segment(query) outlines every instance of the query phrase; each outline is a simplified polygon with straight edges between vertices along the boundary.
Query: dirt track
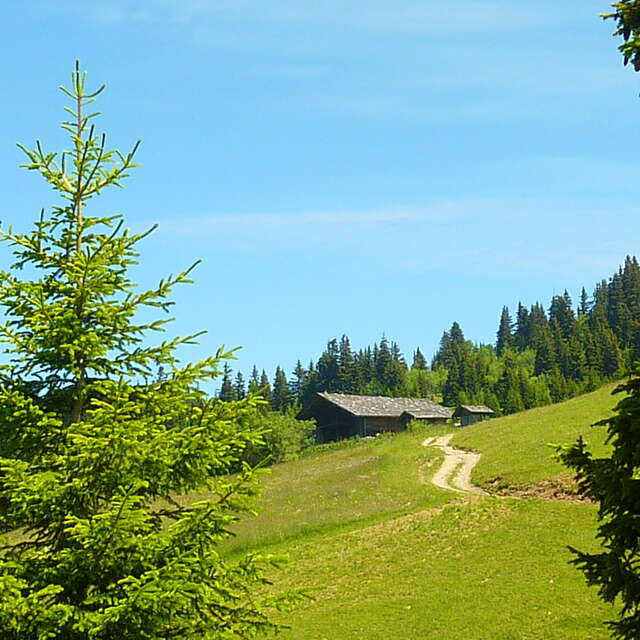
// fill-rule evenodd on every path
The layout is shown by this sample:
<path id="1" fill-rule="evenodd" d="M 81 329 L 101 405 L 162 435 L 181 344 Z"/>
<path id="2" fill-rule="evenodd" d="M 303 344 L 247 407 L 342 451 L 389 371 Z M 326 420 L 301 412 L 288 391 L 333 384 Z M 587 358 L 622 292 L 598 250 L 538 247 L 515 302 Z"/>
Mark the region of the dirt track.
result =
<path id="1" fill-rule="evenodd" d="M 438 487 L 456 492 L 486 495 L 485 491 L 471 483 L 471 471 L 480 458 L 480 454 L 469 452 L 454 448 L 448 444 L 453 434 L 447 434 L 438 438 L 432 437 L 425 439 L 422 444 L 426 447 L 433 446 L 442 450 L 445 455 L 442 465 L 431 478 L 431 482 Z"/>

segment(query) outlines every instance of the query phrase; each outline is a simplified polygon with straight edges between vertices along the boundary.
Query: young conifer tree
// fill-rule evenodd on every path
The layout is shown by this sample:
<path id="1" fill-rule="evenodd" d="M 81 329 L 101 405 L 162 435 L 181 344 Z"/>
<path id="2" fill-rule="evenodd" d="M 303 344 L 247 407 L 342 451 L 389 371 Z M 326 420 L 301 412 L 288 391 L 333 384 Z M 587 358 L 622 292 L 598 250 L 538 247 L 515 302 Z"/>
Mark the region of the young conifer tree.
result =
<path id="1" fill-rule="evenodd" d="M 189 282 L 190 269 L 160 281 L 154 290 L 136 291 L 127 271 L 138 260 L 137 245 L 147 234 L 127 231 L 120 216 L 92 216 L 86 204 L 109 186 L 119 186 L 134 165 L 135 146 L 129 154 L 108 150 L 104 135 L 97 134 L 87 107 L 103 89 L 91 93 L 85 88 L 86 76 L 76 64 L 70 89 L 62 89 L 73 102 L 63 128 L 69 133 L 70 149 L 59 154 L 46 151 L 38 141 L 33 151 L 26 148 L 27 168 L 40 174 L 63 199 L 49 214 L 42 213 L 31 231 L 22 233 L 5 228 L 0 236 L 14 251 L 15 265 L 0 276 L 0 301 L 6 313 L 0 336 L 6 345 L 4 363 L 0 368 L 0 535 L 0 637 L 6 640 L 153 638 L 207 639 L 252 638 L 273 627 L 264 613 L 287 598 L 260 601 L 253 594 L 269 559 L 251 556 L 234 565 L 225 562 L 215 549 L 256 487 L 251 468 L 233 477 L 223 475 L 229 468 L 238 468 L 244 448 L 260 444 L 260 434 L 244 429 L 241 422 L 259 400 L 254 396 L 232 404 L 211 400 L 197 390 L 199 384 L 216 376 L 224 351 L 197 363 L 181 366 L 174 355 L 176 346 L 194 341 L 196 335 L 149 344 L 149 332 L 162 330 L 167 319 L 138 323 L 136 313 L 144 308 L 168 310 L 173 286 Z M 197 491 L 211 497 L 191 503 L 185 495 Z M 164 376 L 153 375 L 162 366 Z"/>

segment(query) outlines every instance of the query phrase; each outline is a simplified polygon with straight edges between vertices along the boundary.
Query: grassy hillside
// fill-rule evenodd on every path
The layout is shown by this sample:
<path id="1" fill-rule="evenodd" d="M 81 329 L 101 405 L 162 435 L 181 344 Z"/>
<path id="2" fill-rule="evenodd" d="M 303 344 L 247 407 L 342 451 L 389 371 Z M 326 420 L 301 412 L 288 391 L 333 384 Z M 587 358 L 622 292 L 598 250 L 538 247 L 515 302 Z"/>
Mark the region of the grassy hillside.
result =
<path id="1" fill-rule="evenodd" d="M 609 637 L 603 622 L 613 615 L 612 609 L 601 603 L 577 570 L 567 564 L 569 543 L 583 550 L 595 549 L 595 509 L 592 505 L 527 498 L 470 497 L 440 490 L 427 483 L 442 458 L 438 449 L 421 447 L 424 437 L 443 432 L 439 429 L 347 443 L 305 459 L 274 467 L 258 505 L 261 515 L 239 522 L 236 538 L 224 549 L 231 555 L 248 548 L 287 553 L 291 562 L 272 576 L 275 590 L 301 586 L 312 588 L 315 597 L 281 619 L 293 628 L 280 636 L 287 640 L 413 640 L 426 638 L 471 639 L 596 639 Z M 499 477 L 504 484 L 523 485 L 551 481 L 566 474 L 545 443 L 571 441 L 581 432 L 602 451 L 603 433 L 587 426 L 608 414 L 614 404 L 609 387 L 567 402 L 470 427 L 457 433 L 453 442 L 482 452 L 477 478 L 486 483 Z"/>
<path id="2" fill-rule="evenodd" d="M 602 455 L 606 450 L 604 443 L 606 432 L 603 427 L 591 427 L 594 422 L 610 416 L 620 396 L 611 396 L 614 384 L 556 405 L 542 407 L 474 425 L 457 432 L 452 441 L 454 446 L 476 450 L 482 453 L 481 460 L 474 470 L 473 481 L 481 486 L 506 487 L 528 487 L 542 483 L 561 483 L 569 477 L 567 470 L 553 456 L 554 451 L 548 443 L 569 443 L 575 441 L 581 433 L 590 446 L 595 455 Z"/>
<path id="3" fill-rule="evenodd" d="M 238 534 L 225 547 L 228 552 L 280 544 L 296 538 L 323 535 L 360 527 L 370 523 L 444 504 L 451 499 L 449 493 L 430 485 L 427 479 L 440 462 L 442 455 L 438 450 L 422 448 L 421 443 L 426 435 L 406 432 L 397 435 L 345 442 L 333 450 L 309 457 L 275 466 L 263 482 L 264 488 L 258 504 L 258 516 L 244 518 L 233 530 Z M 441 428 L 430 433 L 446 433 Z"/>
<path id="4" fill-rule="evenodd" d="M 280 637 L 287 640 L 408 640 L 434 639 L 489 640 L 593 639 L 610 637 L 602 623 L 611 613 L 584 584 L 581 574 L 567 564 L 569 555 L 565 545 L 571 543 L 585 549 L 595 547 L 591 533 L 595 513 L 585 505 L 528 500 L 490 498 L 465 504 L 449 505 L 442 510 L 423 511 L 328 539 L 294 545 L 290 550 L 290 565 L 276 578 L 279 586 L 309 585 L 316 588 L 315 598 L 282 619 L 293 627 Z"/>

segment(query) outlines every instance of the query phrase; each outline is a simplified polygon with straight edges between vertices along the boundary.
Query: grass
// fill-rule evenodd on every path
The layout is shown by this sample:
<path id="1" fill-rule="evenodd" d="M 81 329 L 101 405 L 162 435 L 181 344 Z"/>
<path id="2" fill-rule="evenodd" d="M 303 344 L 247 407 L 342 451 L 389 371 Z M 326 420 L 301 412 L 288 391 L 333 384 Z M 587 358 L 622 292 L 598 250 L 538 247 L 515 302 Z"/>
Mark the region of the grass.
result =
<path id="1" fill-rule="evenodd" d="M 598 601 L 593 590 L 587 589 L 580 574 L 566 562 L 570 556 L 565 546 L 570 542 L 584 549 L 595 548 L 591 532 L 595 515 L 589 506 L 529 499 L 523 500 L 489 498 L 471 503 L 449 505 L 441 510 L 419 512 L 322 541 L 294 545 L 290 550 L 291 563 L 277 579 L 282 588 L 303 584 L 316 587 L 315 598 L 283 618 L 292 628 L 281 636 L 286 640 L 405 640 L 440 638 L 465 640 L 603 638 L 610 637 L 601 623 L 613 614 L 611 609 Z"/>
<path id="2" fill-rule="evenodd" d="M 604 427 L 591 427 L 594 422 L 610 416 L 619 396 L 611 396 L 614 384 L 604 387 L 594 392 L 571 399 L 562 403 L 538 408 L 477 424 L 457 432 L 452 441 L 452 445 L 481 452 L 482 456 L 473 473 L 473 481 L 481 486 L 504 487 L 530 487 L 544 482 L 565 483 L 570 476 L 566 468 L 554 458 L 554 450 L 548 443 L 573 443 L 581 433 L 596 457 L 605 454 L 608 449 L 604 443 L 606 432 Z"/>
<path id="3" fill-rule="evenodd" d="M 334 532 L 348 530 L 389 518 L 444 504 L 451 498 L 449 494 L 429 484 L 424 477 L 437 467 L 442 457 L 438 450 L 420 447 L 426 435 L 446 433 L 445 429 L 431 428 L 414 433 L 406 432 L 396 435 L 360 440 L 345 441 L 342 445 L 333 445 L 329 450 L 288 463 L 276 465 L 263 481 L 264 488 L 257 505 L 258 515 L 245 517 L 233 528 L 237 536 L 226 542 L 223 548 L 226 552 L 235 552 L 281 544 L 300 537 L 321 536 Z"/>
<path id="4" fill-rule="evenodd" d="M 602 639 L 610 637 L 603 621 L 615 617 L 614 609 L 600 602 L 594 589 L 587 588 L 582 574 L 569 564 L 568 544 L 585 551 L 595 550 L 596 511 L 594 505 L 526 498 L 471 497 L 440 490 L 428 484 L 429 477 L 438 467 L 442 454 L 435 448 L 421 447 L 423 438 L 448 431 L 435 429 L 333 445 L 304 459 L 274 467 L 258 504 L 260 515 L 238 522 L 237 536 L 222 549 L 231 556 L 247 549 L 289 554 L 290 563 L 272 576 L 275 591 L 301 587 L 311 588 L 315 597 L 279 619 L 293 628 L 281 634 L 282 640 L 414 640 L 447 638 L 465 640 Z M 482 452 L 475 480 L 487 484 L 499 477 L 502 483 L 518 486 L 556 480 L 567 473 L 552 457 L 547 442 L 571 442 L 582 432 L 593 442 L 597 455 L 605 450 L 603 431 L 588 426 L 609 414 L 615 402 L 609 387 L 567 402 L 476 425 L 455 434 L 454 444 Z"/>

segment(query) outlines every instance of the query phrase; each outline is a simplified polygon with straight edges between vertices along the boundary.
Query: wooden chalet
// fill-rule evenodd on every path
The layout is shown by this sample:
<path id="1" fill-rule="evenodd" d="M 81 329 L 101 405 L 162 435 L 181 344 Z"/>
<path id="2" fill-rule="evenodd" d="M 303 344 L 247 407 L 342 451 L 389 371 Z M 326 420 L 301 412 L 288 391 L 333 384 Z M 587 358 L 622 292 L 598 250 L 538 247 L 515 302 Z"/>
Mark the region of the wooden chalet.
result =
<path id="1" fill-rule="evenodd" d="M 425 399 L 411 398 L 395 398 L 379 396 L 363 396 L 322 392 L 316 394 L 310 404 L 297 415 L 298 419 L 315 419 L 317 425 L 316 438 L 319 443 L 328 442 L 358 436 L 362 437 L 375 435 L 381 432 L 398 432 L 406 429 L 408 423 L 414 419 L 433 424 L 444 423 L 451 418 L 452 410 Z"/>
<path id="2" fill-rule="evenodd" d="M 487 419 L 493 416 L 495 412 L 487 406 L 481 405 L 460 405 L 453 414 L 453 418 L 459 418 L 462 427 Z"/>

